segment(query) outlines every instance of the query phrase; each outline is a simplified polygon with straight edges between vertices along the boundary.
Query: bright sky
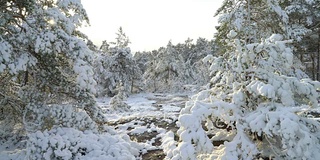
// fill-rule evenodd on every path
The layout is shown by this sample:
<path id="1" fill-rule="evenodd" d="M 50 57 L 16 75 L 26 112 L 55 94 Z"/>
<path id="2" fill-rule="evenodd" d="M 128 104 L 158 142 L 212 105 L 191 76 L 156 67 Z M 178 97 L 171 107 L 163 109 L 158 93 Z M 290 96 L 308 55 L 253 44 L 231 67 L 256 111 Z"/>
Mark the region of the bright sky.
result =
<path id="1" fill-rule="evenodd" d="M 189 37 L 195 40 L 199 37 L 202 37 L 208 39 L 212 39 L 217 23 L 217 18 L 213 16 L 216 10 L 220 7 L 222 0 L 82 0 L 82 3 L 88 14 L 91 26 L 82 29 L 96 45 L 100 45 L 103 40 L 107 40 L 108 42 L 115 41 L 116 33 L 121 25 L 123 30 L 129 38 L 131 42 L 130 46 L 132 51 L 140 51 L 157 49 L 162 46 L 166 46 L 169 40 L 172 40 L 173 44 L 182 43 Z"/>

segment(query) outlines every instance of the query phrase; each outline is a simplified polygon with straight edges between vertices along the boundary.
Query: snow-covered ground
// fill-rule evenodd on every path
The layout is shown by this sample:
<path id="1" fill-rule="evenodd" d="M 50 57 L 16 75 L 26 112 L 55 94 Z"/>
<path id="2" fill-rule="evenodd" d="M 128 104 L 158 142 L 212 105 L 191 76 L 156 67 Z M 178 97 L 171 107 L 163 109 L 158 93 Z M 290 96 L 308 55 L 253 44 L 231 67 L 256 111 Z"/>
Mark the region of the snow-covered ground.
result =
<path id="1" fill-rule="evenodd" d="M 125 102 L 130 106 L 129 111 L 116 111 L 110 110 L 109 101 L 110 103 L 110 98 L 105 98 L 107 97 L 97 99 L 98 103 L 104 111 L 107 118 L 110 126 L 114 126 L 115 130 L 120 134 L 127 134 L 130 136 L 131 140 L 136 141 L 144 145 L 146 149 L 142 154 L 144 154 L 142 158 L 145 159 L 162 159 L 165 157 L 162 153 L 162 139 L 168 131 L 176 132 L 177 129 L 176 122 L 178 118 L 180 110 L 191 95 L 190 93 L 171 94 L 157 93 L 142 93 L 129 96 Z"/>
<path id="2" fill-rule="evenodd" d="M 102 108 L 108 121 L 107 125 L 113 128 L 117 135 L 128 135 L 132 141 L 138 142 L 139 147 L 144 148 L 140 156 L 141 159 L 163 159 L 164 155 L 161 144 L 164 142 L 163 137 L 171 137 L 167 135 L 171 129 L 174 134 L 178 128 L 176 125 L 180 110 L 191 95 L 190 93 L 173 94 L 161 93 L 140 93 L 128 97 L 125 102 L 130 106 L 129 110 L 123 111 L 111 110 L 109 103 L 111 98 L 107 97 L 97 98 L 98 105 Z M 15 142 L 8 141 L 0 145 L 0 160 L 10 160 L 8 159 L 22 160 L 26 154 L 25 145 L 26 139 L 22 139 L 22 140 Z M 13 136 L 12 139 L 16 139 Z"/>
<path id="3" fill-rule="evenodd" d="M 140 158 L 149 160 L 156 159 L 165 159 L 165 154 L 172 154 L 171 152 L 175 147 L 177 140 L 175 134 L 178 128 L 176 124 L 180 111 L 192 95 L 191 93 L 170 94 L 166 93 L 142 93 L 131 95 L 124 101 L 130 106 L 128 110 L 124 111 L 112 110 L 109 104 L 111 98 L 107 97 L 97 98 L 98 105 L 102 108 L 108 121 L 108 125 L 116 132 L 116 135 L 129 135 L 130 139 L 136 143 L 140 150 Z M 0 160 L 8 160 L 10 159 L 21 160 L 25 158 L 26 152 L 24 143 L 27 139 L 22 139 L 19 141 L 9 141 L 0 145 Z M 318 120 L 320 110 L 316 108 L 311 116 Z M 216 147 L 217 155 L 222 148 L 221 147 Z M 109 135 L 104 137 L 106 137 L 110 139 Z"/>
<path id="4" fill-rule="evenodd" d="M 140 93 L 142 94 L 137 94 L 129 96 L 125 102 L 130 106 L 129 111 L 124 112 L 110 111 L 109 105 L 110 99 L 109 97 L 99 98 L 97 99 L 98 103 L 105 112 L 107 117 L 108 121 L 117 121 L 121 119 L 126 119 L 144 117 L 154 117 L 166 119 L 170 119 L 171 118 L 176 119 L 181 107 L 183 107 L 185 102 L 188 98 L 189 94 L 162 94 Z"/>

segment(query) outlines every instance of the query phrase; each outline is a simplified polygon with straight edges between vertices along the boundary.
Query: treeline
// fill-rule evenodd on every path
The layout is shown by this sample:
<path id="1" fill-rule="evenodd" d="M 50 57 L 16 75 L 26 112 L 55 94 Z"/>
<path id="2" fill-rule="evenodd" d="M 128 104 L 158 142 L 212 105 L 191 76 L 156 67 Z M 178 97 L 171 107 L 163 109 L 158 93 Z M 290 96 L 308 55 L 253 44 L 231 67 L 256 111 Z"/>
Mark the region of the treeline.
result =
<path id="1" fill-rule="evenodd" d="M 210 73 L 209 71 L 210 61 L 202 61 L 206 56 L 213 55 L 216 49 L 212 39 L 211 41 L 199 37 L 195 42 L 189 38 L 183 43 L 179 43 L 174 46 L 170 40 L 167 45 L 156 50 L 132 53 L 129 46 L 130 42 L 128 37 L 120 27 L 117 34 L 116 42 L 111 42 L 103 41 L 102 45 L 99 48 L 90 41 L 88 41 L 88 46 L 95 52 L 95 59 L 93 65 L 95 73 L 95 78 L 97 85 L 98 96 L 114 96 L 117 92 L 119 85 L 123 86 L 126 93 L 134 93 L 143 91 L 150 92 L 171 92 L 186 91 L 193 87 L 205 85 L 210 80 Z"/>

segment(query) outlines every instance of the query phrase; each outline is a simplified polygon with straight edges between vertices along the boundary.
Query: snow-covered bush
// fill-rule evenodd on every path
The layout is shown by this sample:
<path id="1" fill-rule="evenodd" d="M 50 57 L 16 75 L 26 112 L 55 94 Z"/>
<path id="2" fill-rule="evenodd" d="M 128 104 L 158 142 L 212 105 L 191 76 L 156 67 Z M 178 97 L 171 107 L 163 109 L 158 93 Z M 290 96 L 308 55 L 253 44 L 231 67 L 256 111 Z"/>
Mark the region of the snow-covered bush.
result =
<path id="1" fill-rule="evenodd" d="M 42 131 L 48 129 L 59 127 L 63 127 L 74 128 L 82 131 L 86 130 L 90 130 L 94 132 L 98 132 L 98 128 L 97 124 L 93 121 L 85 110 L 77 107 L 70 104 L 62 105 L 37 105 L 29 104 L 24 113 L 24 122 L 26 130 L 31 133 L 36 132 L 40 130 Z"/>
<path id="2" fill-rule="evenodd" d="M 111 98 L 110 103 L 111 109 L 115 111 L 121 111 L 119 112 L 127 111 L 129 109 L 129 105 L 124 102 L 127 97 L 127 95 L 126 95 L 124 87 L 122 83 L 121 83 L 119 84 L 118 84 L 117 88 L 117 92 L 118 92 L 115 96 Z"/>
<path id="3" fill-rule="evenodd" d="M 179 153 L 172 157 L 172 159 L 201 159 L 205 158 L 222 159 L 253 159 L 261 157 L 273 157 L 277 159 L 315 159 L 320 156 L 320 149 L 319 145 L 320 133 L 320 125 L 314 120 L 307 118 L 304 113 L 311 108 L 318 106 L 318 100 L 319 95 L 317 91 L 320 87 L 320 83 L 309 79 L 302 79 L 296 78 L 292 63 L 293 57 L 291 49 L 287 45 L 291 40 L 283 40 L 283 36 L 275 34 L 259 43 L 248 44 L 234 37 L 238 34 L 234 31 L 230 31 L 228 35 L 229 40 L 227 41 L 230 48 L 222 57 L 214 59 L 211 69 L 215 76 L 212 78 L 210 88 L 199 93 L 192 98 L 181 111 L 179 119 L 180 129 L 177 131 L 181 141 L 175 151 Z M 227 140 L 224 145 L 214 149 L 212 142 L 216 140 Z"/>
<path id="4" fill-rule="evenodd" d="M 171 131 L 170 131 L 165 134 L 164 135 L 162 138 L 162 142 L 161 146 L 163 149 L 164 153 L 166 153 L 166 159 L 169 159 L 173 157 L 174 155 L 179 154 L 177 151 L 175 151 L 177 143 L 174 139 L 174 133 Z"/>
<path id="5" fill-rule="evenodd" d="M 103 159 L 114 160 L 132 160 L 137 159 L 134 157 L 139 155 L 139 146 L 132 147 L 134 144 L 129 141 L 129 137 L 126 135 L 122 137 L 121 135 L 112 135 L 108 133 L 102 134 L 97 134 L 90 131 L 82 131 L 76 130 L 72 128 L 62 128 L 58 127 L 50 130 L 38 131 L 29 135 L 29 139 L 27 145 L 27 159 L 43 159 L 47 160 L 56 159 L 63 159 L 67 160 L 70 159 L 93 160 L 99 160 Z"/>

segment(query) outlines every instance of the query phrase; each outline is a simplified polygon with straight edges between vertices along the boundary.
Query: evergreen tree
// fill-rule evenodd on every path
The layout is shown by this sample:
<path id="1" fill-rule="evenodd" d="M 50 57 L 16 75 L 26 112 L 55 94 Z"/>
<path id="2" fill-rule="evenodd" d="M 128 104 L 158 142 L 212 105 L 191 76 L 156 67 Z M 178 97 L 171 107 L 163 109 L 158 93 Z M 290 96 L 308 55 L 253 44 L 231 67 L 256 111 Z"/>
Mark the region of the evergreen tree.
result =
<path id="1" fill-rule="evenodd" d="M 99 96 L 103 96 L 107 95 L 109 96 L 113 96 L 117 94 L 116 88 L 117 84 L 121 82 L 125 88 L 124 92 L 128 94 L 133 92 L 133 90 L 140 90 L 141 86 L 137 81 L 141 80 L 142 75 L 141 71 L 132 55 L 130 48 L 128 47 L 129 41 L 128 37 L 125 34 L 120 26 L 119 32 L 117 35 L 116 42 L 112 42 L 110 46 L 105 40 L 100 48 L 102 50 L 97 54 L 94 65 L 95 67 L 95 79 L 98 83 L 97 88 Z"/>
<path id="2" fill-rule="evenodd" d="M 273 28 L 257 27 L 264 33 L 252 32 L 242 22 L 258 18 L 264 23 L 269 21 L 268 17 L 259 17 L 259 13 L 270 13 L 270 15 L 277 15 L 282 24 L 288 23 L 286 16 L 277 1 L 252 1 L 252 5 L 246 1 L 224 1 L 224 7 L 231 6 L 227 11 L 236 15 L 221 18 L 239 18 L 227 25 L 231 29 L 233 25 L 235 30 L 230 30 L 225 41 L 226 46 L 224 54 L 214 59 L 211 68 L 214 76 L 211 80 L 210 88 L 199 93 L 190 100 L 180 114 L 179 119 L 180 128 L 178 132 L 181 141 L 175 149 L 170 153 L 172 159 L 252 159 L 268 157 L 279 159 L 315 159 L 319 156 L 320 125 L 314 120 L 305 115 L 310 109 L 318 106 L 319 95 L 317 91 L 320 87 L 320 83 L 309 79 L 301 79 L 296 77 L 291 46 L 293 40 L 287 40 L 289 30 L 280 30 L 285 36 L 278 34 L 272 34 Z M 228 141 L 218 148 L 214 148 L 212 142 L 216 140 Z M 260 10 L 256 15 L 245 12 L 238 11 L 250 7 L 250 13 Z M 255 3 L 268 4 L 268 5 L 255 6 Z M 266 39 L 262 38 L 268 34 L 272 35 Z M 261 36 L 261 42 L 256 43 Z"/>
<path id="3" fill-rule="evenodd" d="M 148 67 L 144 75 L 146 83 L 147 86 L 153 86 L 154 91 L 158 91 L 161 92 L 166 90 L 167 91 L 175 91 L 182 86 L 180 77 L 183 76 L 184 61 L 183 60 L 182 56 L 176 50 L 173 44 L 169 41 L 166 48 L 162 47 L 158 50 L 155 54 Z M 150 87 L 146 87 L 150 89 L 152 89 Z"/>
<path id="4" fill-rule="evenodd" d="M 146 91 L 155 92 L 158 90 L 159 85 L 157 85 L 160 80 L 160 79 L 158 76 L 158 72 L 156 69 L 158 63 L 157 62 L 158 59 L 157 56 L 159 53 L 157 52 L 164 49 L 164 47 L 162 47 L 157 50 L 155 50 L 150 53 L 150 57 L 148 61 L 145 63 L 146 69 L 144 73 L 143 74 L 144 83 Z"/>
<path id="5" fill-rule="evenodd" d="M 287 1 L 286 6 L 286 12 L 288 13 L 291 23 L 295 23 L 294 25 L 296 29 L 294 30 L 297 32 L 303 32 L 307 29 L 307 33 L 302 36 L 300 36 L 294 44 L 295 48 L 295 55 L 299 57 L 299 58 L 306 66 L 306 70 L 308 74 L 312 79 L 316 80 L 320 79 L 319 69 L 320 59 L 320 30 L 320 6 L 318 5 L 320 2 L 319 0 L 313 0 L 309 1 Z"/>
<path id="6" fill-rule="evenodd" d="M 222 7 L 217 11 L 216 16 L 220 14 L 220 26 L 217 27 L 218 33 L 217 31 L 215 43 L 219 45 L 220 53 L 224 53 L 226 45 L 224 39 L 234 24 L 239 37 L 246 37 L 248 43 L 255 42 L 262 38 L 270 36 L 273 33 L 279 33 L 286 37 L 285 38 L 294 40 L 293 44 L 295 48 L 293 51 L 295 56 L 295 60 L 294 64 L 300 64 L 299 60 L 306 65 L 307 72 L 313 79 L 317 79 L 320 59 L 318 46 L 319 36 L 319 19 L 320 15 L 319 2 L 318 0 L 300 1 L 287 0 L 283 1 L 276 0 L 270 1 L 260 1 L 252 0 L 248 1 L 244 0 L 240 0 L 236 1 L 224 1 Z M 302 73 L 298 70 L 304 70 L 304 67 L 296 65 L 294 66 L 297 70 L 297 74 Z M 300 75 L 301 77 L 305 77 L 307 75 Z"/>
<path id="7" fill-rule="evenodd" d="M 13 106 L 19 109 L 14 114 L 19 114 L 19 119 L 24 118 L 25 127 L 28 128 L 29 121 L 39 121 L 40 125 L 29 128 L 34 128 L 48 129 L 49 126 L 43 123 L 42 110 L 50 104 L 59 103 L 68 101 L 74 103 L 74 107 L 83 109 L 95 120 L 101 119 L 102 117 L 92 95 L 95 91 L 94 87 L 95 83 L 92 77 L 93 73 L 91 66 L 92 54 L 81 38 L 85 36 L 76 29 L 84 22 L 88 21 L 87 16 L 80 2 L 76 1 L 59 1 L 55 2 L 31 1 L 29 2 L 11 1 L 6 3 L 7 7 L 3 7 L 5 22 L 1 28 L 2 35 L 1 36 L 1 54 L 3 58 L 1 61 L 1 76 L 7 81 L 2 81 L 3 86 L 7 86 L 11 93 L 5 90 L 2 97 L 4 100 L 10 97 L 12 102 L 18 102 L 17 104 L 3 105 L 5 112 L 12 110 Z M 4 114 L 9 117 L 12 114 Z M 71 10 L 75 14 L 70 14 Z"/>
<path id="8" fill-rule="evenodd" d="M 126 159 L 134 159 L 133 153 L 138 151 L 122 145 L 131 146 L 126 141 L 109 133 L 101 134 L 101 131 L 105 131 L 104 125 L 105 119 L 101 110 L 97 105 L 94 96 L 96 83 L 93 78 L 93 70 L 91 64 L 94 56 L 85 43 L 86 36 L 78 30 L 81 25 L 88 22 L 88 17 L 79 0 L 59 0 L 53 1 L 31 0 L 10 0 L 8 1 L 0 1 L 0 81 L 1 88 L 0 93 L 0 144 L 11 138 L 16 138 L 17 143 L 24 143 L 19 147 L 27 147 L 22 153 L 26 154 L 25 159 L 77 159 L 82 158 L 89 159 L 93 158 L 100 159 L 114 159 L 116 155 Z M 123 151 L 116 153 L 116 151 L 107 152 L 109 146 L 122 146 Z M 27 136 L 27 145 L 19 136 Z M 83 144 L 87 139 L 90 143 Z M 101 155 L 95 154 L 98 150 Z"/>
<path id="9" fill-rule="evenodd" d="M 105 40 L 101 43 L 103 44 L 100 46 L 100 50 L 103 52 L 107 53 L 109 49 L 110 44 Z"/>
<path id="10" fill-rule="evenodd" d="M 129 46 L 130 42 L 131 43 L 128 36 L 125 34 L 122 28 L 121 26 L 116 34 L 117 35 L 116 39 L 116 42 L 112 42 L 110 43 L 117 47 L 123 49 Z"/>
<path id="11" fill-rule="evenodd" d="M 170 41 L 166 47 L 162 47 L 157 50 L 147 53 L 136 55 L 142 60 L 144 57 L 144 65 L 145 69 L 144 76 L 146 88 L 153 92 L 160 91 L 168 91 L 172 92 L 183 91 L 191 86 L 196 87 L 203 85 L 208 83 L 210 78 L 208 68 L 208 63 L 206 62 L 204 63 L 202 59 L 209 55 L 213 55 L 213 47 L 214 45 L 212 41 L 210 42 L 203 38 L 199 38 L 196 44 L 192 44 L 192 39 L 187 39 L 184 43 L 180 43 L 174 46 Z"/>

